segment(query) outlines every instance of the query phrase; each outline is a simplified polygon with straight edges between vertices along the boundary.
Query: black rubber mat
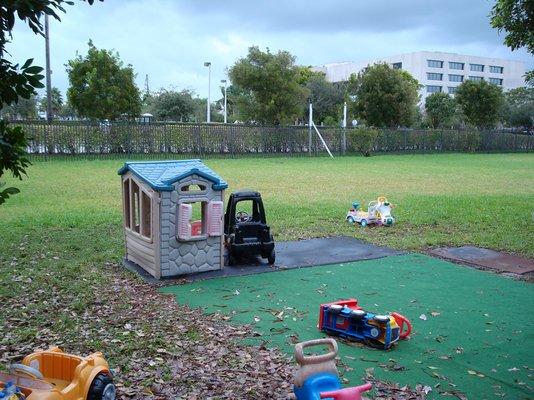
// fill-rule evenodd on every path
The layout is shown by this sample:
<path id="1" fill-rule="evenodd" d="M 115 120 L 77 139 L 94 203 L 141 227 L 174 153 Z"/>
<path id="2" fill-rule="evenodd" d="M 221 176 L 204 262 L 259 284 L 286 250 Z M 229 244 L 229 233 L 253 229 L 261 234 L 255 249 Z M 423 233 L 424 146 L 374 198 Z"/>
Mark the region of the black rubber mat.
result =
<path id="1" fill-rule="evenodd" d="M 124 265 L 129 269 L 139 273 L 147 282 L 165 284 L 172 283 L 179 279 L 184 279 L 192 281 L 230 276 L 235 276 L 269 272 L 295 268 L 310 267 L 320 265 L 333 264 L 378 258 L 395 255 L 404 254 L 403 252 L 388 248 L 374 245 L 349 237 L 332 237 L 328 238 L 309 239 L 297 241 L 277 242 L 275 246 L 276 254 L 276 261 L 275 266 L 269 265 L 266 260 L 260 259 L 239 260 L 240 264 L 233 266 L 226 266 L 221 270 L 211 271 L 160 280 L 153 278 L 137 265 L 125 260 Z"/>

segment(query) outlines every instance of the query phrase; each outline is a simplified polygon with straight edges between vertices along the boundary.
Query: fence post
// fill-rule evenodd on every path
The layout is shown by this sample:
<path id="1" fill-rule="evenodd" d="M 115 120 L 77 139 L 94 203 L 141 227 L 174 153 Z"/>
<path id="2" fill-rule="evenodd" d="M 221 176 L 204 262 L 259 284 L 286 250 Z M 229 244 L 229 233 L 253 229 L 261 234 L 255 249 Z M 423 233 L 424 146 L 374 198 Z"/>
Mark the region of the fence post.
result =
<path id="1" fill-rule="evenodd" d="M 403 131 L 404 135 L 404 144 L 403 151 L 406 152 L 407 148 L 407 130 L 405 130 Z"/>
<path id="2" fill-rule="evenodd" d="M 346 137 L 347 117 L 347 104 L 348 103 L 344 102 L 343 113 L 343 123 L 342 142 L 342 154 L 345 155 L 346 153 Z"/>
<path id="3" fill-rule="evenodd" d="M 309 104 L 309 111 L 308 132 L 309 130 L 308 137 L 308 151 L 310 156 L 312 155 L 311 151 L 312 145 L 312 134 L 313 114 L 313 107 L 311 101 Z"/>

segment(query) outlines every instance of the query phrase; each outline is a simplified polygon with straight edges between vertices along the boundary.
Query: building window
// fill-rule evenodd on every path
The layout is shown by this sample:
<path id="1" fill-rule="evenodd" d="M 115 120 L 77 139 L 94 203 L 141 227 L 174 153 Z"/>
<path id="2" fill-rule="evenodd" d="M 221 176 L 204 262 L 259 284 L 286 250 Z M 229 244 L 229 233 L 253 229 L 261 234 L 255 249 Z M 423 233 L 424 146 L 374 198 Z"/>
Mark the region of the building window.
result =
<path id="1" fill-rule="evenodd" d="M 442 86 L 428 85 L 427 84 L 426 89 L 427 93 L 434 93 L 441 92 L 442 90 Z"/>
<path id="2" fill-rule="evenodd" d="M 497 73 L 502 74 L 503 72 L 503 67 L 499 66 L 490 66 L 490 72 L 493 73 Z"/>
<path id="3" fill-rule="evenodd" d="M 503 82 L 503 79 L 499 78 L 489 78 L 489 82 L 492 84 L 493 84 L 497 85 L 502 86 Z"/>
<path id="4" fill-rule="evenodd" d="M 396 62 L 398 63 L 393 63 L 392 66 L 393 69 L 402 69 L 402 62 Z"/>
<path id="5" fill-rule="evenodd" d="M 474 81 L 483 81 L 484 79 L 483 77 L 479 76 L 469 76 L 468 79 Z"/>
<path id="6" fill-rule="evenodd" d="M 436 80 L 441 81 L 443 77 L 443 74 L 439 73 L 427 73 L 427 79 L 430 80 Z"/>
<path id="7" fill-rule="evenodd" d="M 455 94 L 457 90 L 457 87 L 448 87 L 448 93 L 451 94 Z"/>
<path id="8" fill-rule="evenodd" d="M 139 235 L 147 239 L 151 239 L 152 235 L 152 198 L 135 180 L 128 178 L 123 181 L 124 224 L 126 229 Z"/>
<path id="9" fill-rule="evenodd" d="M 450 69 L 463 70 L 464 68 L 464 63 L 456 62 L 449 62 L 449 67 Z"/>
<path id="10" fill-rule="evenodd" d="M 449 74 L 449 81 L 454 82 L 463 82 L 464 76 L 462 75 Z"/>
<path id="11" fill-rule="evenodd" d="M 484 71 L 484 65 L 480 64 L 470 64 L 470 69 L 471 71 L 482 72 Z"/>
<path id="12" fill-rule="evenodd" d="M 441 68 L 443 68 L 443 61 L 437 60 L 427 60 L 427 63 L 428 67 Z"/>

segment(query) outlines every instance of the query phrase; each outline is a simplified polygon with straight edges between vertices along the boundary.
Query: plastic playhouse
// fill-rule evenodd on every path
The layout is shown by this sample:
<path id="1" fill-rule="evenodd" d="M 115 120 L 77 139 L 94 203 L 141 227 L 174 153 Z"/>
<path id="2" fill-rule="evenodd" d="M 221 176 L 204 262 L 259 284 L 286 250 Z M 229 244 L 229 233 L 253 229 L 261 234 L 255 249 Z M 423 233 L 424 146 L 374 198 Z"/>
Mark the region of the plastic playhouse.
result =
<path id="1" fill-rule="evenodd" d="M 377 200 L 369 202 L 367 211 L 360 210 L 360 206 L 359 202 L 352 202 L 352 208 L 347 212 L 346 219 L 349 223 L 354 224 L 358 223 L 363 227 L 371 224 L 387 226 L 391 226 L 395 222 L 395 218 L 391 214 L 393 206 L 387 199 L 388 198 L 382 196 L 377 198 Z"/>
<path id="2" fill-rule="evenodd" d="M 9 373 L 0 372 L 0 398 L 12 400 L 18 399 L 39 400 L 114 400 L 116 396 L 116 390 L 108 364 L 100 352 L 84 357 L 68 354 L 56 347 L 46 351 L 41 351 L 33 353 L 25 357 L 21 364 L 14 364 L 9 367 Z"/>
<path id="3" fill-rule="evenodd" d="M 400 339 L 406 339 L 411 332 L 412 328 L 410 321 L 405 317 L 400 314 L 394 312 L 387 315 L 380 315 L 365 311 L 359 306 L 356 299 L 350 299 L 320 305 L 318 328 L 326 333 L 339 336 L 352 340 L 365 342 L 374 347 L 388 349 Z"/>
<path id="4" fill-rule="evenodd" d="M 199 160 L 180 160 L 182 161 L 126 162 L 118 172 L 122 178 L 122 195 L 126 258 L 130 262 L 137 264 L 153 276 L 159 278 L 221 269 L 223 265 L 223 205 L 224 191 L 228 186 L 224 180 Z"/>
<path id="5" fill-rule="evenodd" d="M 295 358 L 299 366 L 294 378 L 293 394 L 296 400 L 317 400 L 321 399 L 350 400 L 358 400 L 362 399 L 361 394 L 366 391 L 372 389 L 372 385 L 368 383 L 357 387 L 353 387 L 342 389 L 335 361 L 338 350 L 336 340 L 329 338 L 325 338 L 299 343 L 295 346 Z M 304 355 L 304 348 L 327 346 L 330 352 L 318 355 Z"/>

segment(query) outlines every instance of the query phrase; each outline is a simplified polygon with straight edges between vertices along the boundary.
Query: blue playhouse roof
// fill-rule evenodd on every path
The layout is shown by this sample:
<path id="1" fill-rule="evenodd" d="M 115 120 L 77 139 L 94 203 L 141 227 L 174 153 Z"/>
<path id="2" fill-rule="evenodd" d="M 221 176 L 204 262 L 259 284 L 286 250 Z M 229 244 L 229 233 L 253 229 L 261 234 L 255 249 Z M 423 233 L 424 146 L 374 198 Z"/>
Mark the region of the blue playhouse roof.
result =
<path id="1" fill-rule="evenodd" d="M 119 169 L 118 174 L 122 175 L 128 171 L 130 171 L 139 178 L 149 184 L 154 190 L 163 191 L 170 191 L 174 190 L 173 183 L 191 175 L 198 175 L 214 183 L 211 187 L 215 190 L 222 190 L 227 188 L 229 184 L 198 159 L 192 160 L 166 161 L 127 162 Z"/>

